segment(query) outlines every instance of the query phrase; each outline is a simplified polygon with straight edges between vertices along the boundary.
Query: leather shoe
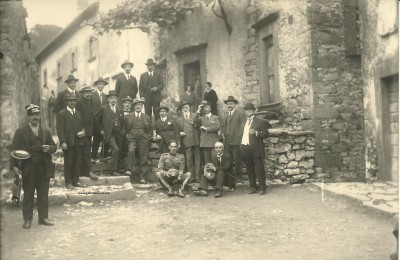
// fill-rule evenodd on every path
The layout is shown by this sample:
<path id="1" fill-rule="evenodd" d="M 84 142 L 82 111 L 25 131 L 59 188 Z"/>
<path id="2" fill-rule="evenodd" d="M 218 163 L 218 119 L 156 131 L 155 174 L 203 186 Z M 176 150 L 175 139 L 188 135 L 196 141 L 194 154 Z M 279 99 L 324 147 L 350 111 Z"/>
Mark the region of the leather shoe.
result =
<path id="1" fill-rule="evenodd" d="M 141 179 L 140 182 L 142 184 L 146 184 L 146 180 L 145 179 Z"/>
<path id="2" fill-rule="evenodd" d="M 31 222 L 33 221 L 29 220 L 25 220 L 23 226 L 24 229 L 27 229 L 31 227 Z"/>
<path id="3" fill-rule="evenodd" d="M 87 187 L 85 185 L 81 184 L 79 182 L 73 185 L 75 187 Z"/>
<path id="4" fill-rule="evenodd" d="M 98 180 L 98 176 L 94 174 L 91 172 L 90 172 L 88 176 L 86 177 L 88 177 L 92 180 Z"/>
<path id="5" fill-rule="evenodd" d="M 178 193 L 176 193 L 177 196 L 181 198 L 184 198 L 186 196 L 184 195 L 182 190 L 179 190 Z"/>
<path id="6" fill-rule="evenodd" d="M 39 219 L 39 225 L 53 226 L 55 224 L 51 222 L 47 219 Z"/>
<path id="7" fill-rule="evenodd" d="M 253 189 L 249 192 L 249 194 L 253 194 L 258 193 L 258 191 Z"/>
<path id="8" fill-rule="evenodd" d="M 73 189 L 74 188 L 72 184 L 67 184 L 66 187 L 68 189 Z"/>
<path id="9" fill-rule="evenodd" d="M 116 171 L 112 171 L 111 174 L 111 176 L 119 176 L 119 173 Z"/>
<path id="10" fill-rule="evenodd" d="M 221 191 L 217 192 L 214 196 L 216 198 L 218 198 L 222 197 L 222 192 Z"/>
<path id="11" fill-rule="evenodd" d="M 193 193 L 197 196 L 208 196 L 208 193 L 206 191 L 200 190 L 198 191 L 193 191 Z"/>
<path id="12" fill-rule="evenodd" d="M 172 191 L 173 190 L 169 190 L 167 194 L 167 196 L 171 197 L 175 195 Z"/>
<path id="13" fill-rule="evenodd" d="M 266 191 L 261 191 L 260 190 L 259 195 L 265 195 L 266 193 Z"/>

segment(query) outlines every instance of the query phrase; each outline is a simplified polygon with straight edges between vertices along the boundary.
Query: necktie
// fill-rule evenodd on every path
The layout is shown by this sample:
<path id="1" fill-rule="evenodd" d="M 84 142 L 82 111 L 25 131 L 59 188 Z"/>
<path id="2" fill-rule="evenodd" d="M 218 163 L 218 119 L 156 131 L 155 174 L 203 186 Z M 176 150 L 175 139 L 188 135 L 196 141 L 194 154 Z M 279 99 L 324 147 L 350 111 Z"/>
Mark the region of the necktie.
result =
<path id="1" fill-rule="evenodd" d="M 102 93 L 99 93 L 100 101 L 101 105 L 103 105 L 103 102 Z"/>
<path id="2" fill-rule="evenodd" d="M 115 114 L 116 113 L 115 108 L 115 106 L 112 106 L 112 110 Z"/>
<path id="3" fill-rule="evenodd" d="M 136 116 L 138 120 L 140 118 L 140 114 L 137 113 Z"/>
<path id="4" fill-rule="evenodd" d="M 253 119 L 248 118 L 248 121 L 247 122 L 250 127 L 252 120 Z"/>
<path id="5" fill-rule="evenodd" d="M 130 76 L 128 73 L 127 78 L 129 81 Z"/>

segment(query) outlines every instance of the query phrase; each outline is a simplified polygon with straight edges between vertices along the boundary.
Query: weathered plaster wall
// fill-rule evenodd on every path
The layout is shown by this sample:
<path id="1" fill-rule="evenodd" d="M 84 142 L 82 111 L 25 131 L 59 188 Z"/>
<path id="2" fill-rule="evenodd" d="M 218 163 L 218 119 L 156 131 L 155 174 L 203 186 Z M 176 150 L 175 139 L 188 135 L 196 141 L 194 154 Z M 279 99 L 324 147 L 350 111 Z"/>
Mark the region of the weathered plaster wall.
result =
<path id="1" fill-rule="evenodd" d="M 383 144 L 383 138 L 381 100 L 381 78 L 393 75 L 398 74 L 398 2 L 394 0 L 373 0 L 369 1 L 359 1 L 359 7 L 361 19 L 362 67 L 362 73 L 364 93 L 363 97 L 365 114 L 365 128 L 366 142 L 365 149 L 366 171 L 366 178 L 369 180 L 375 180 L 379 179 L 379 173 L 382 169 L 384 162 L 381 157 L 384 149 Z"/>

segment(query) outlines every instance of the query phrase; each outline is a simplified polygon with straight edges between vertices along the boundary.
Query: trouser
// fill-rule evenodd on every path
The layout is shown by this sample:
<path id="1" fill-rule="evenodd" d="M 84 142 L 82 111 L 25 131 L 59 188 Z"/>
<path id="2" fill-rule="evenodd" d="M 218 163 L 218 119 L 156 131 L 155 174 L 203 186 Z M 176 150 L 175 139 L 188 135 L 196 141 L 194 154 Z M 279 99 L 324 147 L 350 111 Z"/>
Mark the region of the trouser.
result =
<path id="1" fill-rule="evenodd" d="M 255 157 L 252 153 L 249 145 L 240 145 L 241 155 L 244 160 L 246 167 L 249 180 L 250 187 L 256 190 L 260 189 L 261 191 L 265 191 L 266 189 L 266 178 L 264 169 L 263 158 L 261 157 Z M 258 186 L 256 183 L 256 177 L 258 180 Z"/>
<path id="2" fill-rule="evenodd" d="M 65 183 L 66 185 L 70 184 L 75 185 L 78 183 L 81 170 L 82 162 L 82 146 L 78 145 L 76 145 L 72 147 L 68 147 L 68 149 L 67 150 L 63 150 L 64 158 L 64 175 Z"/>
<path id="3" fill-rule="evenodd" d="M 186 162 L 187 170 L 192 173 L 192 179 L 196 179 L 196 180 L 200 181 L 201 176 L 200 171 L 201 162 L 200 159 L 200 151 L 199 146 L 194 145 L 196 146 L 186 147 L 185 150 L 185 158 Z"/>
<path id="4" fill-rule="evenodd" d="M 92 147 L 92 151 L 91 158 L 93 159 L 97 159 L 98 157 L 98 152 L 100 144 L 104 140 L 104 136 L 100 134 L 93 136 Z M 108 147 L 106 150 L 104 146 L 104 149 L 101 150 L 101 153 L 103 153 L 103 158 L 105 158 L 107 157 L 107 153 Z"/>
<path id="5" fill-rule="evenodd" d="M 224 152 L 225 152 L 231 155 L 232 160 L 233 158 L 234 166 L 234 176 L 230 175 L 227 175 L 226 180 L 227 178 L 228 185 L 230 188 L 234 188 L 236 186 L 235 183 L 235 177 L 237 178 L 241 176 L 242 174 L 242 163 L 240 153 L 240 145 L 231 145 L 227 144 L 226 143 Z"/>
<path id="6" fill-rule="evenodd" d="M 145 113 L 151 117 L 152 117 L 152 112 L 153 112 L 155 116 L 155 120 L 159 119 L 160 118 L 158 113 L 156 109 L 160 107 L 160 102 L 155 102 L 147 101 L 148 98 L 147 97 L 144 105 L 145 109 Z M 151 97 L 150 98 L 151 100 Z"/>
<path id="7" fill-rule="evenodd" d="M 129 170 L 133 171 L 137 168 L 139 168 L 139 176 L 140 180 L 144 180 L 146 177 L 146 173 L 148 157 L 149 149 L 149 142 L 144 138 L 140 136 L 130 139 L 128 139 L 128 147 L 127 162 L 127 166 Z M 136 158 L 136 148 L 138 151 L 138 158 Z"/>
<path id="8" fill-rule="evenodd" d="M 91 170 L 91 137 L 87 136 L 86 136 L 84 137 L 83 138 L 84 144 L 82 148 L 82 163 L 80 176 L 87 176 L 90 174 Z"/>
<path id="9" fill-rule="evenodd" d="M 48 203 L 49 181 L 47 177 L 46 169 L 44 161 L 39 163 L 32 163 L 32 166 L 27 173 L 23 173 L 22 184 L 24 192 L 23 204 L 22 208 L 24 220 L 33 220 L 34 197 L 35 189 L 37 193 L 37 206 L 39 219 L 43 219 L 48 218 Z"/>
<path id="10" fill-rule="evenodd" d="M 111 167 L 113 171 L 118 171 L 119 169 L 119 161 L 121 157 L 121 153 L 122 151 L 121 147 L 122 143 L 122 136 L 118 134 L 112 134 L 111 136 L 108 144 L 111 148 L 111 161 L 112 165 Z"/>
<path id="11" fill-rule="evenodd" d="M 181 190 L 184 190 L 191 177 L 191 173 L 189 172 L 187 172 L 183 174 L 181 179 L 178 179 L 178 176 L 168 176 L 168 172 L 166 171 L 158 171 L 156 174 L 159 180 L 159 183 L 165 188 L 169 189 L 176 184 L 181 184 L 180 187 Z"/>
<path id="12" fill-rule="evenodd" d="M 218 170 L 214 179 L 211 180 L 206 178 L 204 175 L 201 178 L 199 188 L 200 189 L 207 191 L 208 183 L 213 184 L 215 184 L 215 188 L 216 187 L 221 191 L 223 191 L 223 188 L 225 176 L 225 171 L 221 170 Z"/>
<path id="13" fill-rule="evenodd" d="M 204 162 L 205 164 L 213 162 L 212 161 L 212 159 L 211 159 L 214 153 L 214 148 L 205 147 L 201 147 L 202 152 L 204 157 Z"/>

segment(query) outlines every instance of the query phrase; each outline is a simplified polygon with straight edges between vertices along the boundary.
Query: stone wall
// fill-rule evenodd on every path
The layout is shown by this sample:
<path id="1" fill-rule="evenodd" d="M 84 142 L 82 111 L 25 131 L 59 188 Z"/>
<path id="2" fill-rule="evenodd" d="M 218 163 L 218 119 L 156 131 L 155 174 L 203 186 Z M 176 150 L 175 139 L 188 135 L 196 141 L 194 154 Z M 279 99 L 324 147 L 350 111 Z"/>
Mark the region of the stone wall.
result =
<path id="1" fill-rule="evenodd" d="M 1 26 L 0 39 L 1 50 L 4 55 L 0 62 L 1 93 L 0 102 L 0 128 L 1 138 L 0 153 L 0 169 L 8 168 L 8 163 L 10 151 L 9 150 L 15 130 L 21 123 L 26 122 L 26 114 L 24 107 L 31 102 L 39 104 L 37 71 L 37 67 L 34 63 L 29 51 L 29 42 L 25 20 L 27 13 L 21 1 L 0 1 L 0 7 L 1 11 L 0 22 Z"/>

